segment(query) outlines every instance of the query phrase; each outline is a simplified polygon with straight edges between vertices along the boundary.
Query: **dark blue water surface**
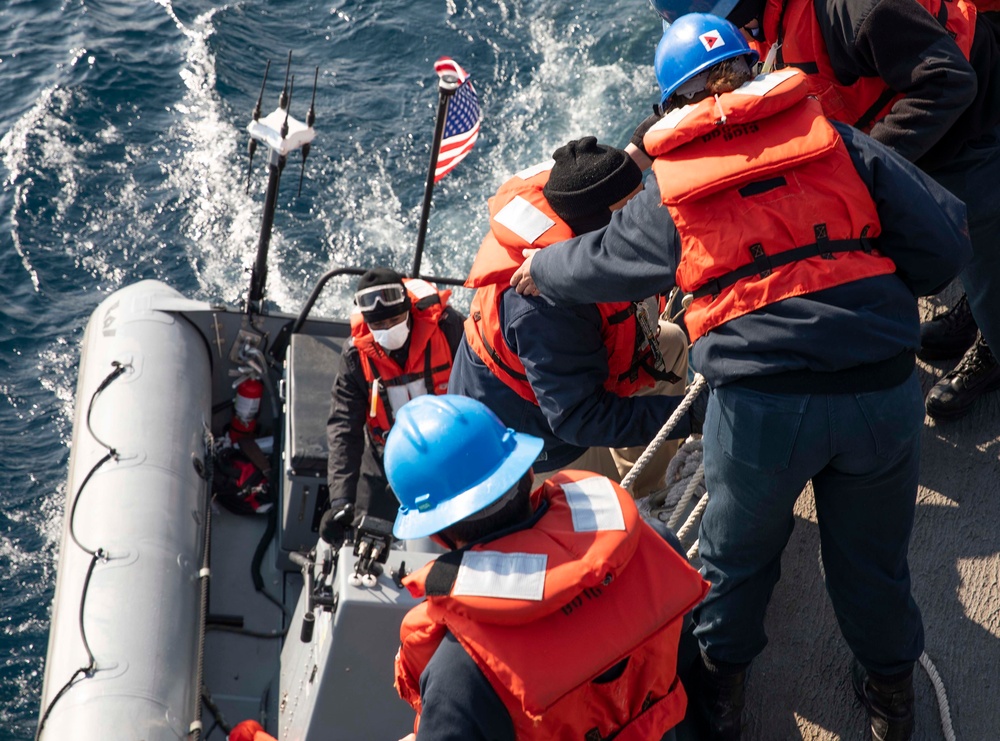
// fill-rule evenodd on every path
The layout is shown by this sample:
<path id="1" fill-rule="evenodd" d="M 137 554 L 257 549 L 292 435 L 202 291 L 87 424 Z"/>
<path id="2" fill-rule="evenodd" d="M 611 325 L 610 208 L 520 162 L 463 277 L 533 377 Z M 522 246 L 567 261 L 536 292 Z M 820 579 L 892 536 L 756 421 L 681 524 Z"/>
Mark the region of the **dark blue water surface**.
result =
<path id="1" fill-rule="evenodd" d="M 246 129 L 267 57 L 274 61 L 265 107 L 274 108 L 288 50 L 294 50 L 294 114 L 304 119 L 314 67 L 318 66 L 317 131 L 301 197 L 296 197 L 297 161 L 286 169 L 271 252 L 268 297 L 281 310 L 297 312 L 318 276 L 335 265 L 388 263 L 405 271 L 411 264 L 437 98 L 433 61 L 446 53 L 474 75 L 486 119 L 475 151 L 436 189 L 423 270 L 436 275 L 464 276 L 486 227 L 486 198 L 511 173 L 547 157 L 558 144 L 589 133 L 621 147 L 656 96 L 650 61 L 660 25 L 643 0 L 618 3 L 560 0 L 332 0 L 321 2 L 244 0 L 223 4 L 200 0 L 1 0 L 0 5 L 0 277 L 0 732 L 0 739 L 32 739 L 38 712 L 68 464 L 79 342 L 90 313 L 107 293 L 141 278 L 157 278 L 196 298 L 235 303 L 247 287 L 245 269 L 253 260 L 265 175 L 259 155 L 249 194 L 244 193 Z M 347 307 L 347 288 L 338 285 L 322 297 L 316 310 L 334 316 Z"/>

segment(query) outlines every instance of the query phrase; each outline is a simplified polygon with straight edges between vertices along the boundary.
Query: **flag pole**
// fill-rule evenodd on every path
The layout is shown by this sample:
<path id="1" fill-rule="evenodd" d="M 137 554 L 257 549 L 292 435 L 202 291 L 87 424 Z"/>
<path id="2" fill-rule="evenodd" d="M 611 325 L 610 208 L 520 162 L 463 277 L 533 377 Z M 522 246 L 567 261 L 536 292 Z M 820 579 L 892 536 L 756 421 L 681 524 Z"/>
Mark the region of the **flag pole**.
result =
<path id="1" fill-rule="evenodd" d="M 448 105 L 450 99 L 460 86 L 457 76 L 446 73 L 439 76 L 439 100 L 431 154 L 422 207 L 413 266 L 410 277 L 418 278 L 426 234 L 435 179 L 435 172 L 444 130 Z"/>

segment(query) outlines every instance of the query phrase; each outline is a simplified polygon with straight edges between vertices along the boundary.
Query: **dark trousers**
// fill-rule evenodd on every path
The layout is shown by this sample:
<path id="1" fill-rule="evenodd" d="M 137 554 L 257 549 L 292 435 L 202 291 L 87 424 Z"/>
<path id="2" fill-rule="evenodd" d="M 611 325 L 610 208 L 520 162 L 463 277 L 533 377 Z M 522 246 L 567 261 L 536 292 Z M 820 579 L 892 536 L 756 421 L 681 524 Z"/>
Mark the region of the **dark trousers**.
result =
<path id="1" fill-rule="evenodd" d="M 362 517 L 367 514 L 393 522 L 398 511 L 398 502 L 388 485 L 381 452 L 367 439 L 361 462 L 356 493 L 354 525 L 358 525 Z"/>
<path id="2" fill-rule="evenodd" d="M 869 393 L 809 395 L 771 394 L 726 385 L 711 393 L 704 430 L 704 459 L 709 500 L 700 529 L 700 552 L 712 589 L 694 612 L 699 646 L 712 661 L 736 664 L 748 663 L 765 647 L 764 613 L 780 573 L 780 557 L 794 526 L 793 506 L 808 481 L 813 480 L 826 584 L 842 633 L 854 654 L 868 670 L 889 675 L 909 669 L 924 649 L 921 615 L 912 597 L 907 555 L 915 507 L 924 410 L 920 385 L 915 374 L 897 388 Z"/>
<path id="3" fill-rule="evenodd" d="M 948 165 L 930 173 L 940 184 L 966 203 L 969 231 L 973 249 L 973 258 L 961 275 L 974 317 L 990 348 L 1000 349 L 1000 125 L 989 134 L 967 144 Z"/>

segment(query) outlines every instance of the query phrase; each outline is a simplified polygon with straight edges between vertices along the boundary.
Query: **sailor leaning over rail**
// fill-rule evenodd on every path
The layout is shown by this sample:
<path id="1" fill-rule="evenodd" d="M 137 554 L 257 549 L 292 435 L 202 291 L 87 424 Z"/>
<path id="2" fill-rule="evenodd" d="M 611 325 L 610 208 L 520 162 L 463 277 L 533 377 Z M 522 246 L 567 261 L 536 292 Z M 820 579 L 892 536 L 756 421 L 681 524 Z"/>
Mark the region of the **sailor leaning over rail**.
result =
<path id="1" fill-rule="evenodd" d="M 693 702 L 709 722 L 709 738 L 739 739 L 746 666 L 765 647 L 764 612 L 779 573 L 780 556 L 793 526 L 793 504 L 811 479 L 815 496 L 827 586 L 843 635 L 859 663 L 855 681 L 879 738 L 909 739 L 913 722 L 912 669 L 924 646 L 921 616 L 911 596 L 907 552 L 916 499 L 923 406 L 913 360 L 920 338 L 916 296 L 932 294 L 947 285 L 970 258 L 964 205 L 908 162 L 860 132 L 825 119 L 801 72 L 791 69 L 754 78 L 748 67 L 758 60 L 735 26 L 714 16 L 691 13 L 669 26 L 658 46 L 654 64 L 666 113 L 643 137 L 656 176 L 604 229 L 534 253 L 511 279 L 520 291 L 538 291 L 559 305 L 626 299 L 679 286 L 690 296 L 686 323 L 694 341 L 691 361 L 712 387 L 704 429 L 704 460 L 709 500 L 700 529 L 700 552 L 712 590 L 694 614 L 702 657 L 699 689 Z"/>
<path id="2" fill-rule="evenodd" d="M 605 477 L 585 471 L 562 471 L 533 490 L 532 467 L 543 441 L 507 427 L 485 405 L 467 397 L 448 395 L 416 399 L 401 410 L 385 448 L 385 465 L 392 489 L 401 502 L 393 533 L 400 540 L 431 536 L 450 551 L 402 580 L 413 596 L 426 598 L 406 616 L 401 627 L 401 646 L 396 661 L 396 688 L 417 712 L 416 737 L 433 741 L 496 741 L 603 738 L 644 741 L 664 738 L 685 714 L 685 691 L 675 672 L 683 616 L 702 598 L 708 586 L 681 554 L 642 520 L 628 492 Z"/>
<path id="3" fill-rule="evenodd" d="M 440 394 L 446 391 L 456 347 L 461 339 L 463 316 L 447 305 L 450 291 L 440 292 L 424 280 L 406 279 L 388 268 L 375 268 L 360 277 L 355 297 L 357 311 L 351 315 L 351 340 L 344 344 L 341 361 L 331 393 L 331 410 L 327 425 L 330 509 L 323 516 L 319 532 L 325 541 L 338 546 L 347 531 L 367 513 L 390 521 L 396 514 L 396 499 L 387 491 L 381 451 L 395 414 L 409 399 L 426 394 Z"/>
<path id="4" fill-rule="evenodd" d="M 688 342 L 683 329 L 663 318 L 663 298 L 655 295 L 645 300 L 559 307 L 541 298 L 520 295 L 510 289 L 509 278 L 523 260 L 522 250 L 556 242 L 606 225 L 613 213 L 641 188 L 642 171 L 623 150 L 600 144 L 592 136 L 560 146 L 549 161 L 522 171 L 504 183 L 490 202 L 490 228 L 472 266 L 466 285 L 476 288 L 448 390 L 477 399 L 492 409 L 508 426 L 541 438 L 546 443 L 535 470 L 547 473 L 564 467 L 596 471 L 620 481 L 679 402 L 687 375 Z M 663 485 L 663 476 L 677 445 L 665 445 L 631 491 L 638 498 Z M 673 431 L 673 439 L 683 439 L 692 431 L 688 418 Z"/>

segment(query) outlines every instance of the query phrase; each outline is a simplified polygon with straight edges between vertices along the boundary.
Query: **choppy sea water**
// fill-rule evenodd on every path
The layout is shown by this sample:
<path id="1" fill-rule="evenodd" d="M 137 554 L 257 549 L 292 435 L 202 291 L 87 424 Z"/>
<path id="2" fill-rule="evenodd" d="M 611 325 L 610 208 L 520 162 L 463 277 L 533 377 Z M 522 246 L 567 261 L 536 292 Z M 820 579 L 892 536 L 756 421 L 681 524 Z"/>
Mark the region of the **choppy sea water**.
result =
<path id="1" fill-rule="evenodd" d="M 314 67 L 318 67 L 316 140 L 306 166 L 301 196 L 297 196 L 298 161 L 292 157 L 283 177 L 268 274 L 268 299 L 280 310 L 297 312 L 320 274 L 336 265 L 388 263 L 405 272 L 412 261 L 437 99 L 433 60 L 451 55 L 474 76 L 485 118 L 480 139 L 471 155 L 436 187 L 423 265 L 425 273 L 463 277 L 486 228 L 486 199 L 508 175 L 548 157 L 554 147 L 588 133 L 622 147 L 655 98 L 651 61 L 660 23 L 643 0 L 614 3 L 561 0 L 331 0 L 327 2 L 167 0 L 3 0 L 0 4 L 0 278 L 0 692 L 0 738 L 21 741 L 34 738 L 61 527 L 80 339 L 90 313 L 108 292 L 143 278 L 156 278 L 195 298 L 236 303 L 245 291 L 256 244 L 266 174 L 259 154 L 246 192 L 246 125 L 257 97 L 266 59 L 273 60 L 264 109 L 275 107 L 288 51 L 293 51 L 293 115 L 305 118 Z M 315 312 L 342 316 L 350 300 L 346 286 L 328 288 Z"/>

